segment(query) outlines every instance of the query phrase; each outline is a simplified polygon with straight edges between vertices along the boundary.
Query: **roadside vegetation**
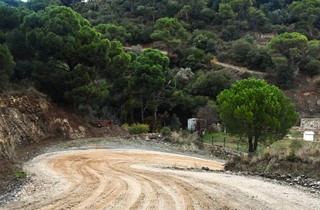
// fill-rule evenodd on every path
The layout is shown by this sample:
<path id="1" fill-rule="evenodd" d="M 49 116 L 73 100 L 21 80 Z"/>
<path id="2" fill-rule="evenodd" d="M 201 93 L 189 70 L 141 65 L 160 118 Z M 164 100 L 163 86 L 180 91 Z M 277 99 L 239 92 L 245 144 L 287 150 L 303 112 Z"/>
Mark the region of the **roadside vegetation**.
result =
<path id="1" fill-rule="evenodd" d="M 228 148 L 230 149 L 237 150 L 243 152 L 248 152 L 248 147 L 247 143 L 245 139 L 234 136 L 232 136 L 229 134 L 222 132 L 215 132 L 213 133 L 208 133 L 203 136 L 203 142 L 210 145 Z"/>
<path id="2" fill-rule="evenodd" d="M 248 152 L 253 154 L 257 149 L 258 143 L 263 142 L 272 142 L 283 138 L 288 132 L 291 127 L 297 123 L 298 116 L 292 103 L 278 87 L 268 85 L 265 81 L 251 78 L 239 81 L 232 85 L 230 89 L 226 89 L 217 96 L 218 111 L 225 128 L 231 134 L 246 138 L 248 141 Z"/>
<path id="3" fill-rule="evenodd" d="M 203 136 L 203 141 L 251 153 L 250 157 L 236 160 L 230 163 L 229 167 L 244 169 L 260 167 L 259 171 L 272 170 L 277 171 L 283 161 L 290 165 L 291 171 L 297 171 L 294 164 L 318 166 L 318 146 L 313 150 L 307 144 L 283 139 L 292 125 L 296 123 L 298 117 L 295 110 L 289 99 L 284 96 L 283 91 L 299 87 L 300 78 L 307 78 L 313 90 L 319 89 L 320 80 L 315 80 L 320 74 L 320 0 L 274 0 L 270 1 L 260 0 L 203 0 L 193 1 L 177 0 L 153 1 L 131 0 L 116 1 L 102 0 L 30 0 L 26 2 L 15 0 L 0 0 L 0 92 L 7 90 L 34 88 L 46 94 L 55 103 L 67 108 L 87 119 L 111 120 L 124 127 L 132 134 L 139 134 L 149 132 L 160 132 L 173 142 L 189 144 L 195 143 L 202 147 L 202 142 L 195 134 L 189 135 L 185 131 L 188 118 L 195 117 L 207 121 L 207 127 L 201 131 L 217 130 L 210 125 L 223 124 L 231 135 L 241 136 L 241 140 L 222 133 L 208 134 Z M 5 135 L 0 141 L 0 154 L 3 159 L 11 159 L 15 149 Z M 252 70 L 247 72 L 236 73 L 227 69 L 230 64 Z M 252 78 L 252 72 L 260 72 L 261 80 Z M 266 148 L 259 145 L 270 145 Z M 308 157 L 307 153 L 315 154 Z"/>
<path id="4" fill-rule="evenodd" d="M 308 142 L 301 140 L 296 140 L 288 139 L 278 141 L 267 147 L 262 147 L 254 157 L 238 157 L 233 160 L 228 162 L 226 166 L 226 170 L 243 171 L 248 171 L 260 173 L 268 173 L 289 174 L 294 177 L 304 175 L 302 176 L 318 179 L 320 179 L 319 169 L 320 165 L 320 142 Z"/>

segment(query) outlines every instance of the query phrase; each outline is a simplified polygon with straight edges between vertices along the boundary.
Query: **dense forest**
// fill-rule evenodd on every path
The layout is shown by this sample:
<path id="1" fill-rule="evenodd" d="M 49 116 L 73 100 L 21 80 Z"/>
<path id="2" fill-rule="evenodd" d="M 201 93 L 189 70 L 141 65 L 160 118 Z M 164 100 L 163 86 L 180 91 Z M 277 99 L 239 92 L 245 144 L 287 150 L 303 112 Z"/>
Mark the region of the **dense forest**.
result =
<path id="1" fill-rule="evenodd" d="M 216 96 L 223 90 L 231 85 L 237 79 L 250 77 L 249 72 L 238 76 L 223 70 L 221 66 L 216 65 L 217 61 L 228 63 L 266 73 L 268 81 L 283 89 L 295 88 L 295 82 L 301 74 L 312 77 L 320 75 L 320 0 L 134 0 L 29 0 L 25 2 L 14 0 L 0 0 L 0 87 L 2 91 L 17 88 L 34 87 L 49 95 L 54 102 L 67 106 L 82 115 L 103 119 L 107 118 L 122 123 L 148 123 L 155 131 L 165 125 L 175 128 L 179 120 L 184 124 L 187 118 L 194 116 L 210 116 L 212 120 L 216 120 L 215 104 Z"/>

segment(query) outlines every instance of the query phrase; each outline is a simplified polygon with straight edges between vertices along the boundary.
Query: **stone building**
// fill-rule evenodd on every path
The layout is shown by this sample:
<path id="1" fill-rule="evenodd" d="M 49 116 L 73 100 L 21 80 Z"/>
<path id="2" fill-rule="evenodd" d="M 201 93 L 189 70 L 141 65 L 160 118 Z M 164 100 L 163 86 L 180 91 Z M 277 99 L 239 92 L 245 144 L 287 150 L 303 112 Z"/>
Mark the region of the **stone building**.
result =
<path id="1" fill-rule="evenodd" d="M 302 118 L 301 120 L 300 127 L 304 130 L 305 130 L 318 131 L 316 132 L 320 131 L 320 118 Z"/>
<path id="2" fill-rule="evenodd" d="M 316 141 L 320 141 L 320 118 L 302 118 L 300 124 L 300 129 L 305 132 L 313 132 L 315 135 L 314 140 Z"/>

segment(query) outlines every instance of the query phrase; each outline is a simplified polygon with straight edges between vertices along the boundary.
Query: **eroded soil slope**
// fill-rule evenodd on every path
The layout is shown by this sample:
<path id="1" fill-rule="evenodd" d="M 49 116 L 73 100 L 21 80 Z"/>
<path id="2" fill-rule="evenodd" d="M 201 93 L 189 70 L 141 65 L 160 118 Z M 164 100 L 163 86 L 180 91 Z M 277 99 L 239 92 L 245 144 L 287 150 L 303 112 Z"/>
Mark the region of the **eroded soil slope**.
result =
<path id="1" fill-rule="evenodd" d="M 0 98 L 0 184 L 0 194 L 9 191 L 14 178 L 14 173 L 20 170 L 19 165 L 28 155 L 31 151 L 27 148 L 31 146 L 35 148 L 40 144 L 44 146 L 54 140 L 64 140 L 77 139 L 86 137 L 107 136 L 113 136 L 124 135 L 126 132 L 119 127 L 109 123 L 108 126 L 93 126 L 95 121 L 84 120 L 66 108 L 59 107 L 55 104 L 51 103 L 47 96 L 31 88 L 31 89 L 22 91 L 1 93 Z"/>

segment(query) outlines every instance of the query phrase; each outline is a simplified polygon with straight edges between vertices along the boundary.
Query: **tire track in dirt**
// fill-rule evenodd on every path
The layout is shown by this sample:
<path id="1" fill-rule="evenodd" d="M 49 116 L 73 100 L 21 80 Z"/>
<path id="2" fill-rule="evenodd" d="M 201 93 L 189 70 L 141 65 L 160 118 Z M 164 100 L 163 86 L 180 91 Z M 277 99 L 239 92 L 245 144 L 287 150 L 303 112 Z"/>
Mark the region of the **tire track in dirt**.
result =
<path id="1" fill-rule="evenodd" d="M 52 183 L 65 183 L 63 190 L 55 192 L 55 184 L 52 184 L 48 192 L 37 192 L 27 198 L 8 204 L 5 209 L 24 209 L 28 210 L 39 209 L 47 210 L 52 209 L 72 209 L 76 210 L 87 209 L 175 209 L 179 210 L 186 209 L 280 209 L 320 209 L 319 197 L 309 195 L 300 190 L 265 182 L 255 179 L 218 173 L 172 170 L 171 167 L 188 168 L 198 168 L 207 167 L 214 170 L 223 170 L 223 164 L 215 161 L 165 153 L 147 151 L 127 150 L 113 150 L 97 150 L 75 151 L 47 154 L 43 157 L 39 156 L 32 161 L 33 167 L 28 169 L 37 174 L 40 167 L 43 174 L 46 178 L 55 177 Z M 297 195 L 302 202 L 297 203 Z M 46 180 L 39 179 L 39 181 L 46 182 Z"/>

